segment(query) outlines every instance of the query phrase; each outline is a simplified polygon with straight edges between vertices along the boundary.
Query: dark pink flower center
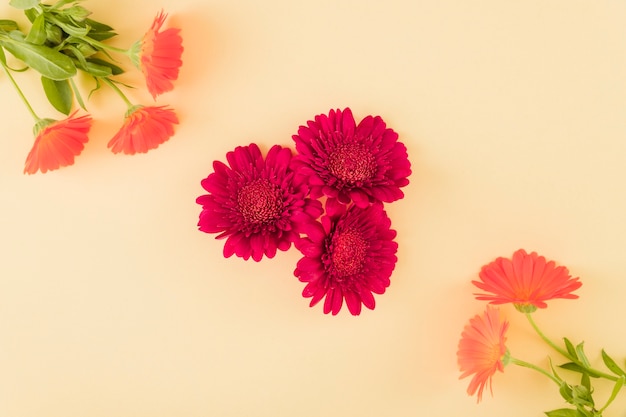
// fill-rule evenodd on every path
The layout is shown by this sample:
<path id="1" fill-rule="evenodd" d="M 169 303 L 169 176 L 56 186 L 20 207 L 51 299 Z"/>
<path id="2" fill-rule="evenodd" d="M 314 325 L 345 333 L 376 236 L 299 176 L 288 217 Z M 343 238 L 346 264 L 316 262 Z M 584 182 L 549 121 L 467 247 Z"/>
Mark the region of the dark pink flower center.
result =
<path id="1" fill-rule="evenodd" d="M 367 252 L 369 246 L 367 242 L 359 231 L 354 229 L 349 229 L 333 236 L 333 240 L 331 257 L 332 263 L 337 274 L 342 277 L 353 275 L 361 271 Z"/>
<path id="2" fill-rule="evenodd" d="M 353 143 L 347 143 L 339 146 L 330 153 L 328 160 L 328 168 L 331 174 L 345 183 L 352 184 L 369 179 L 376 173 L 376 160 L 370 151 L 363 144 Z"/>
<path id="3" fill-rule="evenodd" d="M 237 196 L 237 202 L 239 210 L 245 221 L 249 223 L 262 224 L 270 223 L 276 220 L 280 217 L 283 207 L 282 194 L 278 186 L 271 183 L 266 179 L 257 179 L 239 189 Z"/>

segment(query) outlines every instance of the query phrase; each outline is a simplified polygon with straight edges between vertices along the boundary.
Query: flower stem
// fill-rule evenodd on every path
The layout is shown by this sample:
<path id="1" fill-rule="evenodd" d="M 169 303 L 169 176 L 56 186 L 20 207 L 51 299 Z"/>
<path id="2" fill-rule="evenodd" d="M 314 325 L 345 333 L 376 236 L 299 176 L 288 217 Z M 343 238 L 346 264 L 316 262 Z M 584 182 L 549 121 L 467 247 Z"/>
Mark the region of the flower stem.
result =
<path id="1" fill-rule="evenodd" d="M 542 339 L 550 346 L 562 355 L 567 358 L 571 358 L 568 352 L 558 346 L 543 333 L 539 328 L 532 317 L 532 313 L 525 313 L 528 320 L 533 328 Z"/>
<path id="2" fill-rule="evenodd" d="M 36 121 L 42 120 L 35 112 L 15 80 L 12 76 L 9 69 L 4 62 L 0 62 L 4 71 L 16 90 L 18 94 L 24 103 L 30 113 Z"/>
<path id="3" fill-rule="evenodd" d="M 100 79 L 104 82 L 108 85 L 122 98 L 129 108 L 130 108 L 134 106 L 133 104 L 126 96 L 116 84 L 108 78 L 104 77 Z"/>
<path id="4" fill-rule="evenodd" d="M 579 360 L 571 355 L 565 350 L 557 345 L 542 332 L 537 325 L 532 317 L 531 313 L 525 313 L 526 316 L 531 325 L 540 337 L 550 346 L 559 353 L 570 360 L 583 368 L 600 377 L 613 381 L 618 381 L 617 377 L 603 372 L 593 368 L 587 364 L 584 363 Z"/>
<path id="5" fill-rule="evenodd" d="M 546 376 L 558 385 L 561 386 L 563 381 L 558 377 L 535 365 L 522 360 L 517 359 L 510 356 L 510 363 L 527 368 L 532 369 Z"/>

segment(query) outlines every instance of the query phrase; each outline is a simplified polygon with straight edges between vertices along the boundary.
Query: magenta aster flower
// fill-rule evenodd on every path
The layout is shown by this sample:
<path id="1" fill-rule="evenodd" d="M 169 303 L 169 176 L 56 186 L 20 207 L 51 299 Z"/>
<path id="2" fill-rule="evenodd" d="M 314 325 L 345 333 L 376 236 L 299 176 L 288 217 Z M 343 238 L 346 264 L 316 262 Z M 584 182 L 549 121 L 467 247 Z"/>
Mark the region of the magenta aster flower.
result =
<path id="1" fill-rule="evenodd" d="M 375 201 L 392 202 L 401 199 L 404 195 L 400 188 L 407 185 L 411 169 L 405 145 L 398 141 L 398 134 L 391 129 L 387 128 L 385 122 L 378 116 L 367 116 L 357 125 L 350 109 L 342 110 L 331 110 L 329 115 L 317 115 L 313 121 L 308 121 L 306 126 L 300 126 L 298 134 L 293 136 L 298 154 L 294 159 L 294 163 L 299 173 L 306 177 L 311 187 L 311 198 L 318 198 L 325 195 L 346 204 L 352 201 L 359 207 L 364 207 Z"/>
<path id="2" fill-rule="evenodd" d="M 394 240 L 397 231 L 390 229 L 391 222 L 383 208 L 382 202 L 362 208 L 352 204 L 348 206 L 341 204 L 336 199 L 329 199 L 326 204 L 326 215 L 321 218 L 321 222 L 309 223 L 304 229 L 307 236 L 296 245 L 304 255 L 297 264 L 294 274 L 303 282 L 307 283 L 302 293 L 304 297 L 311 298 L 310 306 L 313 306 L 325 297 L 323 312 L 335 315 L 340 311 L 344 299 L 351 314 L 359 315 L 361 311 L 361 303 L 371 310 L 375 308 L 375 300 L 373 294 L 383 294 L 390 283 L 390 277 L 397 260 L 396 253 L 398 245 Z"/>
<path id="3" fill-rule="evenodd" d="M 226 258 L 234 254 L 247 260 L 251 257 L 258 262 L 264 255 L 272 259 L 278 250 L 286 251 L 300 236 L 300 231 L 304 224 L 315 221 L 322 213 L 321 202 L 307 198 L 308 186 L 304 181 L 296 179 L 290 167 L 292 153 L 290 149 L 275 145 L 269 150 L 265 159 L 256 143 L 243 147 L 238 147 L 226 155 L 229 166 L 219 161 L 213 162 L 214 172 L 202 181 L 201 185 L 209 194 L 198 197 L 196 202 L 202 206 L 198 224 L 200 230 L 207 233 L 219 233 L 216 239 L 227 238 L 222 252 Z"/>

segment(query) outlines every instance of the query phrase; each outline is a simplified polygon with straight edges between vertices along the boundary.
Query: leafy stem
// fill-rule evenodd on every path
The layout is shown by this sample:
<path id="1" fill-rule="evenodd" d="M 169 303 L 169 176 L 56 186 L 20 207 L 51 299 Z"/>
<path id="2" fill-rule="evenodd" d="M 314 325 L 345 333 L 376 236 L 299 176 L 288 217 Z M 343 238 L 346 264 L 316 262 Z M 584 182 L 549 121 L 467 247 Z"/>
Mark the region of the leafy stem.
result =
<path id="1" fill-rule="evenodd" d="M 102 77 L 101 80 L 108 85 L 122 98 L 129 108 L 132 108 L 134 105 L 126 96 L 121 90 L 113 81 L 106 77 Z"/>
<path id="2" fill-rule="evenodd" d="M 572 355 L 571 353 L 557 345 L 542 332 L 537 325 L 532 317 L 531 313 L 524 313 L 533 328 L 542 339 L 550 346 L 559 353 L 589 373 L 590 375 L 604 378 L 613 381 L 618 381 L 619 378 L 596 369 L 592 368 L 586 359 L 580 360 L 577 356 Z"/>
<path id="3" fill-rule="evenodd" d="M 556 374 L 552 374 L 541 368 L 533 364 L 529 363 L 525 361 L 510 357 L 509 359 L 510 363 L 527 368 L 532 369 L 546 376 L 558 385 L 560 386 L 563 382 Z"/>

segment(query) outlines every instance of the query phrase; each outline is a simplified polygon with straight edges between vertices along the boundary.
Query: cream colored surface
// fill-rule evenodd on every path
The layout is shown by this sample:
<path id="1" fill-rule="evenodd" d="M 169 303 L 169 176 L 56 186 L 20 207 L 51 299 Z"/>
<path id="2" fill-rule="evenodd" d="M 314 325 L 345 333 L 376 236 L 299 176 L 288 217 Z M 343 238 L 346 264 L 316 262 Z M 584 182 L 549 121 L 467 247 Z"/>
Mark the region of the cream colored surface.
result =
<path id="1" fill-rule="evenodd" d="M 88 105 L 96 120 L 89 144 L 74 166 L 44 175 L 25 176 L 20 172 L 32 141 L 32 121 L 4 76 L 0 76 L 2 128 L 0 159 L 0 416 L 4 417 L 407 416 L 537 416 L 562 404 L 550 380 L 513 366 L 494 377 L 493 398 L 488 392 L 480 405 L 465 393 L 469 380 L 459 381 L 455 352 L 461 330 L 469 318 L 483 309 L 470 284 L 483 264 L 521 248 L 532 249 L 567 266 L 584 281 L 577 301 L 555 301 L 535 316 L 549 335 L 585 341 L 591 360 L 600 365 L 601 346 L 620 359 L 626 357 L 623 309 L 626 286 L 626 199 L 623 189 L 626 165 L 626 2 L 620 0 L 426 1 L 159 0 L 155 1 L 90 0 L 83 4 L 102 20 L 113 23 L 120 35 L 115 44 L 125 46 L 142 36 L 161 6 L 170 14 L 169 25 L 181 26 L 185 45 L 184 64 L 175 90 L 158 101 L 175 107 L 182 121 L 174 138 L 153 152 L 132 157 L 110 154 L 105 145 L 121 124 L 124 106 L 109 90 L 95 95 Z M 388 293 L 377 297 L 377 309 L 352 318 L 345 310 L 337 317 L 327 316 L 299 295 L 303 287 L 292 274 L 299 255 L 294 249 L 258 264 L 221 256 L 223 242 L 196 230 L 200 181 L 212 171 L 212 162 L 236 146 L 256 142 L 265 150 L 275 143 L 291 146 L 291 135 L 312 116 L 349 105 L 358 119 L 369 114 L 381 115 L 407 145 L 414 171 L 404 199 L 387 207 L 399 241 L 399 259 Z M 547 352 L 513 308 L 502 308 L 511 323 L 508 346 L 514 356 L 545 365 Z M 22 73 L 18 78 L 41 115 L 60 118 L 40 98 L 35 75 Z M 152 102 L 143 87 L 129 94 L 137 102 Z M 624 397 L 606 417 L 626 416 Z M 19 17 L 6 3 L 0 9 L 2 18 Z M 597 394 L 602 402 L 610 389 L 601 384 Z"/>

